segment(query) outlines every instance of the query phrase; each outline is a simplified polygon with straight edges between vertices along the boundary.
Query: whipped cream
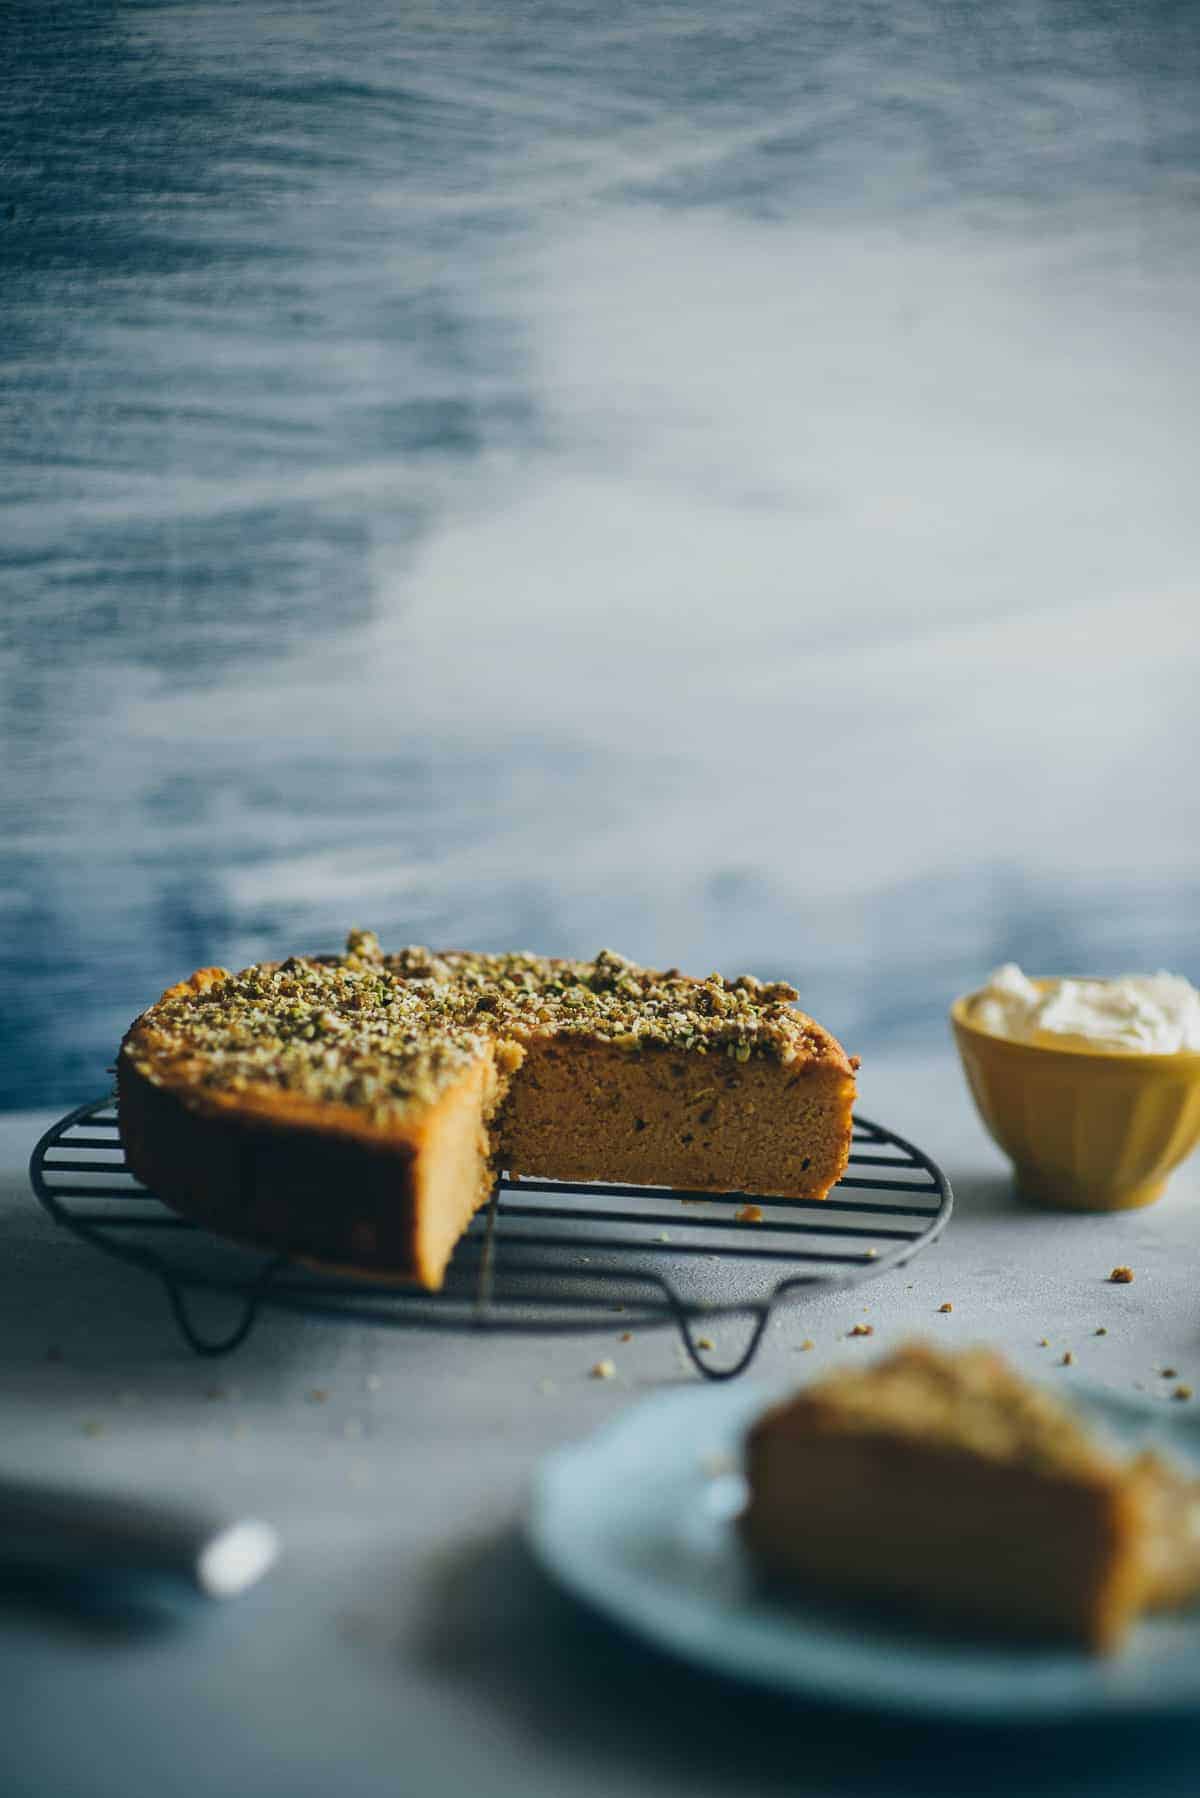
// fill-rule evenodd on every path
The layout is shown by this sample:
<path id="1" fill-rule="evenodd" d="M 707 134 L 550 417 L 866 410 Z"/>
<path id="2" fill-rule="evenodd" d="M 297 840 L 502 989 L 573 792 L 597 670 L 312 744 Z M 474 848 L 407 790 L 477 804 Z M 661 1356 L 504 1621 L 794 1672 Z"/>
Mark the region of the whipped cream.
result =
<path id="1" fill-rule="evenodd" d="M 1186 978 L 1163 972 L 1152 975 L 1129 975 L 1111 979 L 1055 979 L 1037 986 L 1013 963 L 997 968 L 971 1010 L 972 1021 L 993 1034 L 1040 1046 L 1149 1054 L 1200 1051 L 1200 993 Z"/>

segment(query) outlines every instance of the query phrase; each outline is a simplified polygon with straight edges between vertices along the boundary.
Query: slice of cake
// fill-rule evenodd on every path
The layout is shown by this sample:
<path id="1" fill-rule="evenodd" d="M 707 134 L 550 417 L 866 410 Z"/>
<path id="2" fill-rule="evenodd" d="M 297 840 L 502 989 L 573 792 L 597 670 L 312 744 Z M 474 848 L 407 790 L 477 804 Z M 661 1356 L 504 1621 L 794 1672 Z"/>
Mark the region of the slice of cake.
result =
<path id="1" fill-rule="evenodd" d="M 118 1058 L 118 1116 L 129 1165 L 162 1199 L 213 1228 L 320 1262 L 409 1277 L 436 1289 L 458 1238 L 492 1188 L 497 1168 L 528 1175 L 822 1199 L 840 1176 L 849 1154 L 855 1067 L 832 1036 L 795 1008 L 790 986 L 647 970 L 607 950 L 588 962 L 408 949 L 386 956 L 370 932 L 354 932 L 341 957 L 298 957 L 233 973 L 207 968 L 171 989 L 130 1027 Z"/>
<path id="2" fill-rule="evenodd" d="M 1144 1608 L 1186 1602 L 1200 1590 L 1200 1483 L 1188 1481 L 1151 1454 L 1128 1460 L 1101 1444 L 1061 1402 L 1020 1378 L 997 1354 L 980 1349 L 952 1355 L 917 1343 L 867 1368 L 835 1372 L 770 1410 L 753 1425 L 745 1447 L 750 1499 L 741 1521 L 744 1541 L 768 1577 L 851 1597 L 891 1601 L 916 1615 L 966 1622 L 994 1631 L 1112 1650 Z"/>

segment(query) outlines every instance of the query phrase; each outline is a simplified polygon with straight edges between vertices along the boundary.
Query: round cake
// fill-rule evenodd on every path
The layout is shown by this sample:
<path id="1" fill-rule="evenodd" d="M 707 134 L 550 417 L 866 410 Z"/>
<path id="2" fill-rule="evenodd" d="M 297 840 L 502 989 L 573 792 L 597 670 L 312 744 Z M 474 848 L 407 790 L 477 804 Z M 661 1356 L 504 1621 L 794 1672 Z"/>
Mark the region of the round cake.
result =
<path id="1" fill-rule="evenodd" d="M 856 1060 L 795 1005 L 796 991 L 786 984 L 645 969 L 606 949 L 589 961 L 406 948 L 386 955 L 372 932 L 353 931 L 341 956 L 296 956 L 233 973 L 209 967 L 170 989 L 129 1028 L 118 1057 L 118 1116 L 132 1172 L 170 1206 L 223 1233 L 310 1260 L 440 1286 L 454 1246 L 502 1170 L 551 1178 L 822 1199 L 841 1175 L 849 1153 Z"/>

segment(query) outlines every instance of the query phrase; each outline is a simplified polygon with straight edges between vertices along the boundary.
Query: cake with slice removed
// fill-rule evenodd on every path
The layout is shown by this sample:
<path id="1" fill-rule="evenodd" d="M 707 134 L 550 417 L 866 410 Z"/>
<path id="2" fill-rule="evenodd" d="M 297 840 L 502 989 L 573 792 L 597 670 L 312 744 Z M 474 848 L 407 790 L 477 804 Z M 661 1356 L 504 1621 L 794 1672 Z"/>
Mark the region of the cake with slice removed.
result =
<path id="1" fill-rule="evenodd" d="M 1130 1459 L 1107 1447 L 1057 1398 L 1020 1378 L 998 1355 L 984 1348 L 952 1354 L 913 1343 L 868 1367 L 834 1372 L 769 1410 L 750 1428 L 745 1449 L 749 1499 L 739 1527 L 752 1557 L 770 1581 L 854 1598 L 887 1601 L 913 1615 L 976 1626 L 988 1631 L 1113 1650 L 1143 1610 L 1185 1603 L 1200 1593 L 1200 1486 L 1151 1453 Z"/>
<path id="2" fill-rule="evenodd" d="M 436 1290 L 461 1233 L 492 1189 L 496 1172 L 822 1199 L 840 1176 L 849 1154 L 855 1068 L 833 1036 L 796 1009 L 790 986 L 648 970 L 606 950 L 589 961 L 407 949 L 385 956 L 372 933 L 357 931 L 342 956 L 295 957 L 233 973 L 206 968 L 170 990 L 129 1029 L 118 1058 L 118 1116 L 127 1159 L 134 1172 L 165 1202 L 217 1230 L 321 1263 L 410 1278 Z"/>

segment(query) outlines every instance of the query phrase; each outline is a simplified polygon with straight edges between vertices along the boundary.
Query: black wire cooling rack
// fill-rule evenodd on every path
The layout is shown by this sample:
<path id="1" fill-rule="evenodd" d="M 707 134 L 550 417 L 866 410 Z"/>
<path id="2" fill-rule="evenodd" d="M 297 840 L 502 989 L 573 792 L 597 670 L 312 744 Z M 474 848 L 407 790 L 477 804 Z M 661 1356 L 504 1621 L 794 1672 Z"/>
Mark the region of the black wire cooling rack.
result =
<path id="1" fill-rule="evenodd" d="M 244 1342 L 264 1308 L 390 1326 L 542 1333 L 676 1326 L 693 1365 L 709 1379 L 731 1379 L 751 1363 L 775 1307 L 812 1289 L 851 1286 L 897 1266 L 936 1239 L 950 1219 L 951 1184 L 929 1156 L 883 1126 L 855 1117 L 848 1170 L 827 1200 L 807 1201 L 740 1194 L 685 1193 L 676 1189 L 503 1177 L 457 1247 L 442 1291 L 433 1294 L 399 1282 L 325 1272 L 215 1236 L 174 1213 L 130 1174 L 121 1149 L 114 1101 L 107 1098 L 78 1107 L 45 1133 L 30 1159 L 33 1191 L 55 1221 L 97 1247 L 160 1278 L 183 1338 L 201 1356 L 225 1355 Z M 748 1321 L 749 1337 L 733 1364 L 715 1366 L 701 1327 L 734 1316 Z M 226 1314 L 202 1328 L 196 1306 Z"/>

